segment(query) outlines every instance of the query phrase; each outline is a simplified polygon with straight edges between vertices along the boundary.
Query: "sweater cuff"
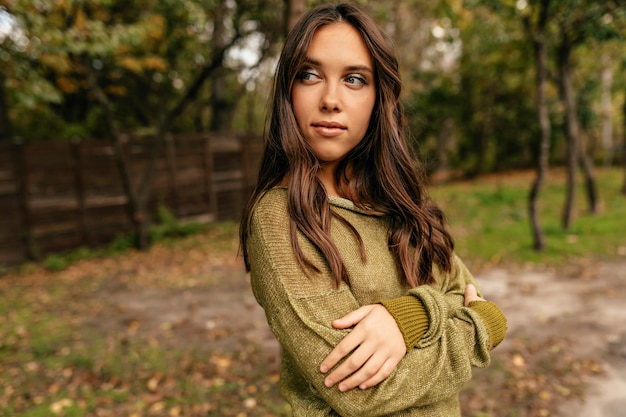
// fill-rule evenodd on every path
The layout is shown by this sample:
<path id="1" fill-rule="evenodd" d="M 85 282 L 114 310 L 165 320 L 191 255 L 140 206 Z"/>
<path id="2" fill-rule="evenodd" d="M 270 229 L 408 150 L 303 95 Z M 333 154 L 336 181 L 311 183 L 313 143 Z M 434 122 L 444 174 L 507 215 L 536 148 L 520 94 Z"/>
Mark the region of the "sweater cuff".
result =
<path id="1" fill-rule="evenodd" d="M 412 350 L 428 329 L 430 320 L 423 304 L 418 298 L 410 295 L 406 295 L 397 298 L 380 301 L 380 303 L 386 308 L 396 321 L 405 341 L 407 351 Z"/>
<path id="2" fill-rule="evenodd" d="M 488 301 L 481 301 L 477 300 L 469 303 L 468 307 L 480 315 L 487 329 L 489 337 L 489 350 L 495 348 L 504 338 L 507 331 L 507 319 L 496 304 Z"/>

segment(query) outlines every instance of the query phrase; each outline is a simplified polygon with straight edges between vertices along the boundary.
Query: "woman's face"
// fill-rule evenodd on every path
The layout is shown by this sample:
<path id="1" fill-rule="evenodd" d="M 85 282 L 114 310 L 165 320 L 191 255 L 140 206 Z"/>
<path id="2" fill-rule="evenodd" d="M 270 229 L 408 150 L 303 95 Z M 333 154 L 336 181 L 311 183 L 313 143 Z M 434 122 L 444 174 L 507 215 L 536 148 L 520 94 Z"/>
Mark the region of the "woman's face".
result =
<path id="1" fill-rule="evenodd" d="M 315 32 L 307 52 L 305 66 L 297 76 L 292 89 L 292 101 L 293 109 L 298 125 L 318 160 L 323 163 L 324 168 L 333 171 L 336 166 L 363 138 L 367 130 L 376 98 L 375 76 L 372 57 L 359 32 L 348 23 L 341 22 L 324 25 Z"/>

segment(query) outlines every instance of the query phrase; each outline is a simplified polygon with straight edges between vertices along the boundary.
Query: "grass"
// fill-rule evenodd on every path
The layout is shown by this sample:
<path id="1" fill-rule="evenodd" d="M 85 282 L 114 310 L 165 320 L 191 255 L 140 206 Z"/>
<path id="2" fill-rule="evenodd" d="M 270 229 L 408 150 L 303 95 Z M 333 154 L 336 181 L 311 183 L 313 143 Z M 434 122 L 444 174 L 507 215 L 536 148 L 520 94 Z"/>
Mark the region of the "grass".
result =
<path id="1" fill-rule="evenodd" d="M 576 191 L 575 216 L 571 226 L 566 230 L 560 225 L 565 197 L 565 173 L 561 170 L 553 170 L 545 181 L 539 197 L 540 220 L 547 247 L 541 252 L 534 250 L 528 213 L 528 195 L 534 174 L 530 172 L 517 172 L 483 177 L 470 181 L 464 181 L 429 187 L 431 196 L 444 211 L 456 243 L 456 250 L 464 258 L 476 264 L 523 263 L 560 264 L 570 259 L 589 256 L 598 257 L 626 256 L 626 197 L 620 193 L 624 179 L 623 169 L 614 168 L 597 170 L 596 177 L 599 194 L 599 214 L 589 214 L 582 178 Z M 80 248 L 65 254 L 51 254 L 42 261 L 42 265 L 50 271 L 60 271 L 81 260 L 118 255 L 132 249 L 132 236 L 120 236 L 109 245 L 101 248 Z M 186 240 L 182 238 L 207 232 L 207 225 L 195 223 L 182 224 L 164 207 L 159 207 L 158 222 L 150 228 L 150 240 L 172 246 L 183 244 Z M 236 238 L 237 226 L 236 222 L 224 222 L 211 225 L 211 233 L 216 234 L 215 245 L 223 247 Z"/>
<path id="2" fill-rule="evenodd" d="M 206 330 L 191 328 L 196 333 L 187 340 L 179 340 L 176 330 L 161 324 L 151 327 L 149 318 L 125 310 L 123 304 L 113 299 L 119 292 L 142 297 L 143 291 L 175 294 L 186 291 L 211 291 L 226 278 L 236 261 L 237 227 L 233 221 L 206 226 L 202 234 L 162 240 L 147 252 L 128 251 L 108 257 L 100 256 L 73 260 L 59 270 L 32 264 L 6 274 L 0 282 L 0 417 L 17 417 L 62 416 L 67 417 L 146 416 L 243 416 L 253 417 L 287 415 L 284 403 L 279 399 L 276 370 L 269 370 L 262 352 L 253 344 L 242 345 L 233 350 L 212 348 Z M 146 311 L 148 315 L 170 314 L 167 306 L 157 306 Z"/>
<path id="3" fill-rule="evenodd" d="M 550 174 L 540 194 L 540 219 L 546 242 L 546 248 L 542 253 L 534 250 L 528 213 L 527 200 L 533 175 L 529 173 L 518 173 L 482 178 L 476 180 L 431 187 L 431 196 L 442 207 L 448 218 L 458 252 L 462 257 L 481 263 L 540 263 L 559 264 L 578 257 L 595 257 L 608 258 L 626 255 L 626 197 L 620 194 L 624 174 L 622 169 L 601 169 L 596 172 L 600 201 L 600 213 L 594 215 L 588 212 L 583 185 L 577 188 L 576 216 L 568 231 L 561 227 L 561 213 L 565 198 L 564 183 L 564 173 L 559 171 Z"/>

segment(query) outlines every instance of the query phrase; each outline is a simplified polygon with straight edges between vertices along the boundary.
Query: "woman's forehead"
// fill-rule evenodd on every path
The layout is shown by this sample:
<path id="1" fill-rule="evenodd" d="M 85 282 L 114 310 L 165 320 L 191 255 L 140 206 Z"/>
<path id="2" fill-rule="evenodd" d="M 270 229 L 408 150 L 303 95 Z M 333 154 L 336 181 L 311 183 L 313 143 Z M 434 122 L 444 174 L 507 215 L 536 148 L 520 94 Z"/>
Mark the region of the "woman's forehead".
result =
<path id="1" fill-rule="evenodd" d="M 373 58 L 360 32 L 351 24 L 344 22 L 325 24 L 316 30 L 309 44 L 305 55 L 307 61 L 320 64 L 339 61 L 343 62 L 347 66 L 367 67 L 372 68 L 373 64 Z"/>

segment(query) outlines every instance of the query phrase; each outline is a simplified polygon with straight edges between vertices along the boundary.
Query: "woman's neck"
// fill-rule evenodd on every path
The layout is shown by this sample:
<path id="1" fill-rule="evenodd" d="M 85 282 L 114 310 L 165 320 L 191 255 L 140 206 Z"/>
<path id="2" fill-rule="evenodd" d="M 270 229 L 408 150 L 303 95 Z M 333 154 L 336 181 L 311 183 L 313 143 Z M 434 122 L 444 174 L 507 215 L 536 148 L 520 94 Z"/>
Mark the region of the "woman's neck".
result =
<path id="1" fill-rule="evenodd" d="M 326 192 L 328 196 L 334 196 L 344 198 L 348 198 L 345 193 L 340 191 L 341 187 L 338 186 L 335 179 L 335 171 L 334 167 L 328 165 L 323 167 L 317 174 L 318 178 L 324 187 Z M 283 186 L 288 186 L 290 180 L 287 174 L 280 182 L 278 185 Z"/>
<path id="2" fill-rule="evenodd" d="M 317 177 L 323 185 L 328 196 L 346 197 L 339 192 L 339 188 L 336 182 L 335 176 L 335 172 L 336 164 L 323 166 L 321 170 L 317 172 Z"/>

